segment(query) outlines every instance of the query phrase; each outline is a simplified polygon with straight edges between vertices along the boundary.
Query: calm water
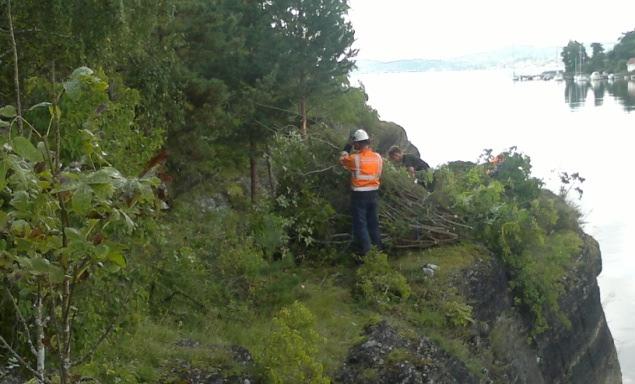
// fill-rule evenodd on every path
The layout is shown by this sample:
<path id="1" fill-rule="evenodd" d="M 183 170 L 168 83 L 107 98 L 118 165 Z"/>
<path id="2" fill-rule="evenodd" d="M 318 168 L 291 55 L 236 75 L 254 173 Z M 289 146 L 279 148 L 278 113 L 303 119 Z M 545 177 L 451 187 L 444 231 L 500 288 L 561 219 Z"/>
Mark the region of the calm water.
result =
<path id="1" fill-rule="evenodd" d="M 359 74 L 354 77 L 365 85 L 371 106 L 377 109 L 383 119 L 393 121 L 405 127 L 411 140 L 419 149 L 424 160 L 435 166 L 453 160 L 476 160 L 485 148 L 501 151 L 514 145 L 532 158 L 534 176 L 541 177 L 554 192 L 559 188 L 558 172 L 579 172 L 586 180 L 583 186 L 584 194 L 581 200 L 574 199 L 584 213 L 585 229 L 600 242 L 604 267 L 599 279 L 604 310 L 617 347 L 625 383 L 635 383 L 635 281 L 632 277 L 635 267 L 635 206 L 632 202 L 635 185 L 632 166 L 635 153 L 632 136 L 635 131 L 635 82 L 625 82 L 588 84 L 584 86 L 553 82 L 512 82 L 510 73 L 478 71 L 472 72 L 401 73 L 397 74 Z"/>

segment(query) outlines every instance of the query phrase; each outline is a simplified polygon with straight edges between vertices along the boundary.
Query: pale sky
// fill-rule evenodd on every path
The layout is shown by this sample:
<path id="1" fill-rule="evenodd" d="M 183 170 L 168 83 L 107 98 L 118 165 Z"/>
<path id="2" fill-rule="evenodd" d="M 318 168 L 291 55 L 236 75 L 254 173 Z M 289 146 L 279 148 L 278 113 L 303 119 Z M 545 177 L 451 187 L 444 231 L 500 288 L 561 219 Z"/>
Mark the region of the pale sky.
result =
<path id="1" fill-rule="evenodd" d="M 614 43 L 623 32 L 635 29 L 635 0 L 606 0 L 602 1 L 572 0 L 435 0 L 349 0 L 350 9 L 349 15 L 356 33 L 355 47 L 359 49 L 358 59 L 393 60 L 411 58 L 447 58 L 517 45 L 550 46 L 564 46 L 571 38 L 588 44 L 592 42 Z"/>

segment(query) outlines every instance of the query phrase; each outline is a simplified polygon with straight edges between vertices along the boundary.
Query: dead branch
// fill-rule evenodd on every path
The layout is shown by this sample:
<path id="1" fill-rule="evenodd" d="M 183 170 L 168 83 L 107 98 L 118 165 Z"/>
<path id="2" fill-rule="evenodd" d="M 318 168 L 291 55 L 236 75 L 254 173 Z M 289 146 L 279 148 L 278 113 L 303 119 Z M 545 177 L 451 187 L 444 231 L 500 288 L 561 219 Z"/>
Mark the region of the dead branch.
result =
<path id="1" fill-rule="evenodd" d="M 35 377 L 41 382 L 47 384 L 51 382 L 44 377 L 41 377 L 39 373 L 29 366 L 29 364 L 12 348 L 2 336 L 0 336 L 0 342 L 1 346 L 7 350 L 10 354 L 14 356 L 19 363 L 27 370 L 31 373 L 35 375 Z"/>

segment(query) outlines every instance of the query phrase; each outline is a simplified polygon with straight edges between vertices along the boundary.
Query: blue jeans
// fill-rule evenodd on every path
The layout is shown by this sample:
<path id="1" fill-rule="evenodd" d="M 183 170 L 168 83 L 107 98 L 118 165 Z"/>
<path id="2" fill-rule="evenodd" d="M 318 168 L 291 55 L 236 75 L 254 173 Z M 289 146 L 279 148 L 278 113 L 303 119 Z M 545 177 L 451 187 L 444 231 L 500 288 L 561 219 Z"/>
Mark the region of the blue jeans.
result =
<path id="1" fill-rule="evenodd" d="M 379 248 L 382 247 L 379 228 L 378 213 L 378 191 L 353 191 L 351 195 L 351 207 L 353 231 L 353 238 L 356 248 L 356 252 L 364 256 L 371 248 L 371 243 Z"/>

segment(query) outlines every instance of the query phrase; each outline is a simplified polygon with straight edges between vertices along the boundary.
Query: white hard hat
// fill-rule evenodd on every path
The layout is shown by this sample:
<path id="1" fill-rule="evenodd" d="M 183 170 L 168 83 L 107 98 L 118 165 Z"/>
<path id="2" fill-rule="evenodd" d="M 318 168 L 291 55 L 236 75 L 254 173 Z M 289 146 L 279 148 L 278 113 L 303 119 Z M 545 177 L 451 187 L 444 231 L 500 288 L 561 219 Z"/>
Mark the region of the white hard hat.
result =
<path id="1" fill-rule="evenodd" d="M 369 140 L 369 137 L 366 131 L 362 129 L 358 129 L 358 130 L 354 132 L 353 137 L 353 141 L 356 142 L 360 141 Z"/>

